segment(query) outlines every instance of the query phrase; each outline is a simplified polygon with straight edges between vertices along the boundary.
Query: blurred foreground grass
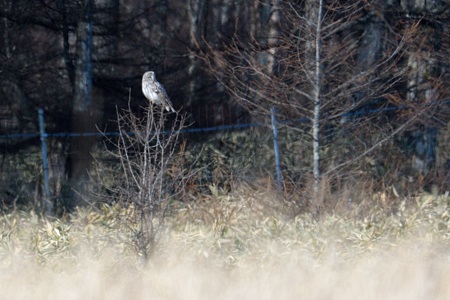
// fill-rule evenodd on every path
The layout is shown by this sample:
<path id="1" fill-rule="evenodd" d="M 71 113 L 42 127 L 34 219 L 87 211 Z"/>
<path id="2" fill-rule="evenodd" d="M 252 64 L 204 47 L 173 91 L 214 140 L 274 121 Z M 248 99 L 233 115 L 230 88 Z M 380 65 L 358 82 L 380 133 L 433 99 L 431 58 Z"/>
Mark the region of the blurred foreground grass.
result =
<path id="1" fill-rule="evenodd" d="M 133 245 L 134 225 L 129 208 L 103 206 L 101 210 L 81 210 L 64 220 L 46 220 L 31 212 L 19 211 L 2 216 L 0 222 L 0 298 L 7 299 L 124 299 L 326 299 L 429 299 L 450 297 L 450 266 L 449 223 L 450 199 L 448 195 L 424 195 L 414 198 L 400 199 L 397 205 L 387 208 L 380 204 L 369 208 L 349 207 L 347 212 L 329 212 L 314 218 L 308 214 L 294 214 L 291 206 L 262 192 L 246 190 L 224 195 L 215 189 L 212 195 L 191 203 L 175 203 L 165 225 L 160 231 L 160 240 L 154 255 L 145 266 Z"/>

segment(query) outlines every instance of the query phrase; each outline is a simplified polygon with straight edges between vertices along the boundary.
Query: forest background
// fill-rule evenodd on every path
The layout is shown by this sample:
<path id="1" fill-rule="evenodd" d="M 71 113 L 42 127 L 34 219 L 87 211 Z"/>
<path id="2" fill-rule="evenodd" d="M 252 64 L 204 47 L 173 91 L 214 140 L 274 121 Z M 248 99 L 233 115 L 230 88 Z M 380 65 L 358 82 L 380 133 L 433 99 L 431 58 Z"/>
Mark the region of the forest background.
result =
<path id="1" fill-rule="evenodd" d="M 117 131 L 117 112 L 125 108 L 139 115 L 147 105 L 140 88 L 141 75 L 152 69 L 168 91 L 174 105 L 190 128 L 256 123 L 266 125 L 263 130 L 185 134 L 178 139 L 185 152 L 183 169 L 196 170 L 197 178 L 183 181 L 183 189 L 201 193 L 208 185 L 230 190 L 239 181 L 255 182 L 255 178 L 271 181 L 275 176 L 275 157 L 272 149 L 271 108 L 279 121 L 284 197 L 300 206 L 319 210 L 326 205 L 327 195 L 347 193 L 350 186 L 373 191 L 389 188 L 394 195 L 414 193 L 422 188 L 444 192 L 448 186 L 448 110 L 449 4 L 445 1 L 121 1 L 5 1 L 1 5 L 1 87 L 2 94 L 0 122 L 2 161 L 0 194 L 4 208 L 19 204 L 42 206 L 39 199 L 43 194 L 43 171 L 38 157 L 40 144 L 39 137 L 10 138 L 15 134 L 39 132 L 37 109 L 44 108 L 47 133 L 78 133 Z M 101 137 L 62 137 L 49 138 L 49 165 L 52 201 L 56 210 L 64 211 L 95 202 L 88 186 L 97 185 L 91 174 L 99 149 L 103 149 Z M 167 128 L 178 117 L 168 116 Z"/>

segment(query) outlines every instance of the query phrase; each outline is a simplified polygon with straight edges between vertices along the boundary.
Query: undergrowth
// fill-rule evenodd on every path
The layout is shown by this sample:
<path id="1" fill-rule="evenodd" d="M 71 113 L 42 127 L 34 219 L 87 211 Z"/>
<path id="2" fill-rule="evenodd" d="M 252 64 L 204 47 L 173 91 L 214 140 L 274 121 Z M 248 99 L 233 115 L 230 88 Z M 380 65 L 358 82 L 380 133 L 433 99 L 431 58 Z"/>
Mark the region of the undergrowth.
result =
<path id="1" fill-rule="evenodd" d="M 348 261 L 376 250 L 393 248 L 400 243 L 419 240 L 428 244 L 447 244 L 449 240 L 449 227 L 450 198 L 448 194 L 440 195 L 425 194 L 412 198 L 405 198 L 388 209 L 380 205 L 374 205 L 368 212 L 366 207 L 363 215 L 356 205 L 346 212 L 327 212 L 317 216 L 306 213 L 295 215 L 293 205 L 261 192 L 247 188 L 225 194 L 215 189 L 211 195 L 193 202 L 176 202 L 173 206 L 165 227 L 161 233 L 162 238 L 157 250 L 162 253 L 174 245 L 181 247 L 192 256 L 212 259 L 220 265 L 235 266 L 248 261 L 262 263 L 275 257 L 289 256 L 292 252 L 305 253 L 318 260 L 332 256 L 339 261 Z M 120 260 L 140 262 L 139 253 L 133 243 L 137 225 L 133 223 L 133 206 L 104 205 L 99 209 L 79 209 L 65 220 L 59 219 L 50 220 L 42 217 L 33 212 L 16 211 L 1 216 L 0 260 L 3 266 L 11 264 L 15 257 L 27 256 L 39 264 L 58 265 L 61 258 L 66 262 L 76 261 L 77 257 L 87 252 L 94 257 L 101 256 L 104 252 L 113 253 Z M 410 243 L 415 246 L 421 243 Z"/>
<path id="2" fill-rule="evenodd" d="M 0 289 L 5 299 L 150 299 L 302 299 L 413 299 L 448 298 L 450 294 L 447 284 L 450 277 L 449 250 L 449 195 L 424 194 L 414 197 L 398 199 L 388 207 L 371 199 L 372 207 L 363 206 L 364 199 L 344 210 L 330 210 L 319 215 L 298 214 L 295 205 L 268 193 L 241 187 L 230 194 L 211 186 L 211 195 L 199 198 L 191 202 L 175 201 L 170 209 L 154 255 L 144 265 L 139 248 L 135 245 L 138 223 L 134 222 L 134 206 L 106 205 L 96 209 L 81 209 L 63 219 L 47 219 L 33 212 L 15 211 L 0 217 Z"/>

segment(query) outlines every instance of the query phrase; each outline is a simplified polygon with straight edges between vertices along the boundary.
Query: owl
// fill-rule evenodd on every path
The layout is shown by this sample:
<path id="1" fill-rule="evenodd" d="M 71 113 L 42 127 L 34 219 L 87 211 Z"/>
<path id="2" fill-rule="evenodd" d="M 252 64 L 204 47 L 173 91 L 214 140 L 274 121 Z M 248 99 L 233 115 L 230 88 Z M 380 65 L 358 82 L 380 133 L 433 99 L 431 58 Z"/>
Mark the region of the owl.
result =
<path id="1" fill-rule="evenodd" d="M 155 75 L 153 71 L 149 71 L 143 74 L 142 81 L 142 90 L 145 97 L 152 103 L 163 106 L 167 111 L 175 112 L 175 111 L 164 87 L 156 80 Z"/>

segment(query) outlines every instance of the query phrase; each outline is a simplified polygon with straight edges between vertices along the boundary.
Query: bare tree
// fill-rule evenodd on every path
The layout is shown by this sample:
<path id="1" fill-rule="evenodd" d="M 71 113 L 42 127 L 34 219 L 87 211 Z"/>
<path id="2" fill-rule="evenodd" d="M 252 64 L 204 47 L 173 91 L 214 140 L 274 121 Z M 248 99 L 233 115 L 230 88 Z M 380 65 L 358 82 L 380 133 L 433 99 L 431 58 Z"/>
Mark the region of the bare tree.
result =
<path id="1" fill-rule="evenodd" d="M 185 116 L 177 115 L 173 121 L 168 121 L 163 108 L 150 105 L 143 109 L 143 116 L 139 117 L 131 111 L 131 108 L 118 112 L 117 116 L 120 135 L 117 141 L 117 152 L 110 152 L 119 160 L 121 167 L 122 181 L 119 186 L 114 188 L 113 192 L 122 203 L 131 205 L 131 212 L 133 220 L 129 225 L 138 224 L 137 228 L 133 227 L 135 247 L 146 261 L 155 249 L 165 216 L 173 199 L 179 196 L 176 191 L 180 191 L 178 185 L 182 182 L 182 178 L 176 177 L 186 175 L 180 172 L 174 175 L 171 171 L 175 166 L 178 170 L 177 152 L 181 131 L 184 127 Z"/>
<path id="2" fill-rule="evenodd" d="M 313 182 L 310 203 L 312 209 L 316 211 L 321 205 L 320 186 L 324 175 L 328 176 L 356 163 L 360 159 L 367 156 L 410 126 L 415 120 L 428 114 L 428 107 L 413 107 L 406 112 L 386 114 L 380 112 L 390 106 L 403 106 L 408 102 L 402 95 L 402 84 L 411 68 L 403 63 L 408 46 L 417 30 L 417 21 L 405 28 L 386 20 L 388 6 L 373 5 L 364 1 L 281 1 L 272 5 L 271 16 L 266 22 L 278 21 L 279 30 L 274 31 L 273 23 L 261 28 L 267 28 L 266 36 L 272 43 L 260 43 L 261 39 L 244 39 L 237 37 L 225 41 L 221 49 L 210 47 L 203 57 L 210 69 L 233 96 L 252 112 L 256 118 L 267 117 L 272 106 L 276 107 L 281 117 L 288 119 L 306 118 L 308 125 L 292 122 L 286 125 L 295 130 L 303 131 L 311 150 L 309 158 Z M 326 128 L 333 130 L 332 146 L 323 143 Z M 357 111 L 362 117 L 355 117 Z M 276 39 L 272 38 L 275 31 Z M 305 157 L 298 158 L 304 161 Z"/>

